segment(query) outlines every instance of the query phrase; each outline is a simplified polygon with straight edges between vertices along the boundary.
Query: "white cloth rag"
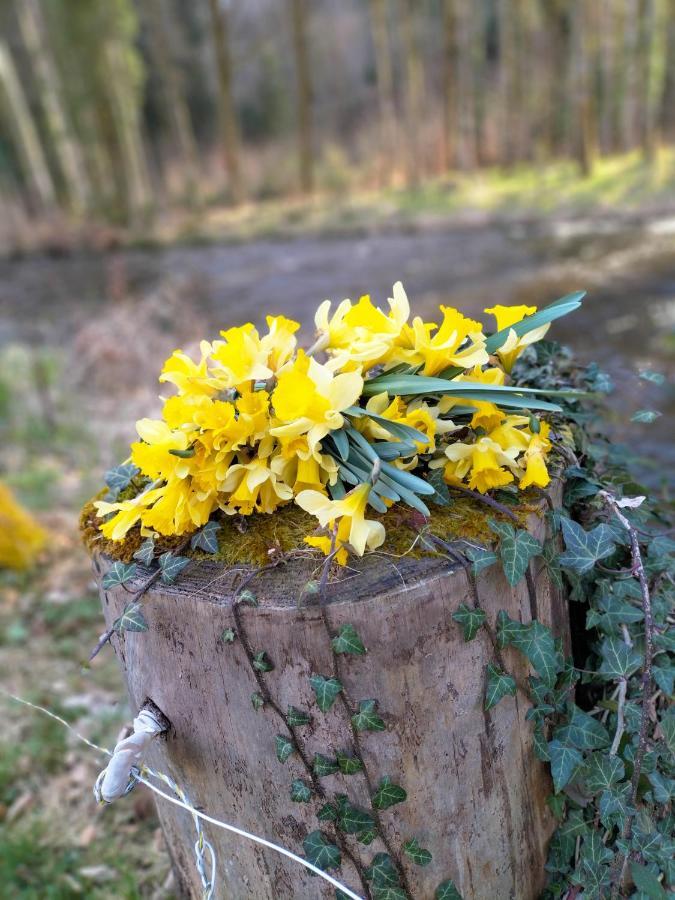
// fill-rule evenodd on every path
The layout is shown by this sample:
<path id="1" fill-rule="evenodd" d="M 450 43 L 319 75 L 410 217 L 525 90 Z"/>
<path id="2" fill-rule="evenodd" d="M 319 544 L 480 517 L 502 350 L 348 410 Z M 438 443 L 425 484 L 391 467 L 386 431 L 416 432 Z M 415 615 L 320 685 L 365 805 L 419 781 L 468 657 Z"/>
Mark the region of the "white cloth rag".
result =
<path id="1" fill-rule="evenodd" d="M 139 764 L 154 737 L 164 729 L 152 713 L 145 709 L 140 711 L 138 716 L 133 721 L 133 733 L 116 744 L 112 757 L 106 769 L 100 788 L 100 794 L 103 801 L 109 803 L 124 795 L 127 789 L 132 767 Z"/>

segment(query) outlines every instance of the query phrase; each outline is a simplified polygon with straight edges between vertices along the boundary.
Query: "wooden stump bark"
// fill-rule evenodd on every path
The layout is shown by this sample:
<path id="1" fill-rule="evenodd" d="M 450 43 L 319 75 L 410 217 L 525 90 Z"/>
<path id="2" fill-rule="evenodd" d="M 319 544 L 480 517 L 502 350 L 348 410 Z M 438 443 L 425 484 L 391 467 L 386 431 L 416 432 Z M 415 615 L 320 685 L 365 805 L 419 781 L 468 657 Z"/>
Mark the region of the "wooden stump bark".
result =
<path id="1" fill-rule="evenodd" d="M 492 624 L 499 610 L 525 623 L 536 616 L 568 644 L 567 604 L 535 564 L 536 602 L 524 583 L 511 589 L 497 565 L 478 576 L 475 590 L 462 567 L 437 558 L 419 560 L 373 555 L 328 587 L 326 612 L 332 633 L 352 623 L 368 649 L 364 656 L 340 656 L 339 676 L 353 702 L 376 697 L 387 730 L 359 733 L 368 772 L 376 785 L 385 774 L 407 791 L 407 801 L 379 813 L 390 844 L 400 855 L 403 842 L 414 836 L 434 857 L 424 868 L 402 858 L 413 898 L 432 898 L 439 882 L 451 877 L 466 900 L 530 899 L 538 896 L 543 886 L 546 847 L 555 823 L 544 801 L 552 788 L 545 766 L 534 756 L 527 700 L 521 692 L 485 712 L 486 666 L 496 654 L 483 628 L 472 642 L 465 642 L 460 627 L 451 617 L 461 603 L 479 603 Z M 259 690 L 245 647 L 266 652 L 275 668 L 262 676 L 281 712 L 291 705 L 312 713 L 312 723 L 297 730 L 308 758 L 353 748 L 346 708 L 337 701 L 326 714 L 318 710 L 309 680 L 312 674 L 332 675 L 333 655 L 320 607 L 310 598 L 297 603 L 309 578 L 316 577 L 317 560 L 293 562 L 264 573 L 252 583 L 259 606 L 239 605 L 241 634 L 230 602 L 236 574 L 208 562 L 192 563 L 174 586 L 155 586 L 142 601 L 150 631 L 115 635 L 112 642 L 125 676 L 134 711 L 150 698 L 172 723 L 168 739 L 155 741 L 150 764 L 168 773 L 186 790 L 192 802 L 212 815 L 281 844 L 302 855 L 302 839 L 324 824 L 316 820 L 322 798 L 306 803 L 291 803 L 289 792 L 293 779 L 310 780 L 296 753 L 282 765 L 275 756 L 275 736 L 288 731 L 272 707 L 255 710 L 250 697 Z M 205 826 L 218 857 L 217 897 L 238 900 L 304 900 L 335 896 L 330 887 L 293 862 L 214 827 Z M 202 896 L 193 856 L 194 828 L 189 814 L 160 800 L 159 815 L 182 889 L 191 899 Z M 328 797 L 345 792 L 357 806 L 370 809 L 364 776 L 335 774 L 319 780 Z M 119 588 L 100 593 L 108 626 L 119 615 L 130 594 Z M 345 838 L 355 858 L 365 867 L 384 847 L 379 837 L 367 847 Z M 508 649 L 503 654 L 507 669 L 523 683 L 530 672 L 522 656 Z M 353 865 L 345 856 L 338 877 L 363 897 L 366 892 Z M 543 520 L 533 515 L 530 530 L 543 537 Z M 100 557 L 94 561 L 99 580 L 110 562 Z M 232 643 L 222 639 L 230 627 L 237 635 Z"/>

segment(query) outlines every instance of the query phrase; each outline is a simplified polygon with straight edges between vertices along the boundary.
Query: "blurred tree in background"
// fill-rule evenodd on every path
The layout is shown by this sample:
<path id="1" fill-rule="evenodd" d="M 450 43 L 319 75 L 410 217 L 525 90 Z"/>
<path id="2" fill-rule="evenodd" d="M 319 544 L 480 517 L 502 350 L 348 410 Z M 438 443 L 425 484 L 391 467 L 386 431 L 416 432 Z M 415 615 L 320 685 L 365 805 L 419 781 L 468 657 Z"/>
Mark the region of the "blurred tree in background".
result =
<path id="1" fill-rule="evenodd" d="M 0 195 L 3 205 L 36 217 L 51 214 L 145 228 L 162 212 L 330 189 L 416 185 L 445 171 L 574 159 L 582 175 L 590 175 L 599 156 L 638 148 L 648 163 L 654 162 L 660 145 L 675 138 L 675 0 L 219 0 L 0 0 Z"/>

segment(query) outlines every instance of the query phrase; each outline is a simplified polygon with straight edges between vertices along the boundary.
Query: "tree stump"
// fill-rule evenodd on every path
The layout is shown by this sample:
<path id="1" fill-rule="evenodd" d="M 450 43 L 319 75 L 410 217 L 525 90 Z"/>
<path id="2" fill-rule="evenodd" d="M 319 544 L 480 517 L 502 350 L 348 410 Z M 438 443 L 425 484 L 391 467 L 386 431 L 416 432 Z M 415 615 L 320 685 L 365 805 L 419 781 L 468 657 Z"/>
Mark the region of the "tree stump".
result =
<path id="1" fill-rule="evenodd" d="M 512 589 L 497 566 L 482 572 L 474 586 L 462 566 L 437 557 L 414 559 L 374 553 L 327 586 L 325 612 L 332 633 L 352 623 L 367 648 L 367 654 L 339 656 L 339 676 L 352 703 L 375 697 L 387 730 L 358 733 L 368 773 L 375 786 L 385 774 L 407 791 L 407 801 L 379 813 L 389 844 L 401 857 L 413 898 L 432 898 L 437 884 L 451 877 L 465 900 L 529 899 L 537 897 L 543 887 L 547 843 L 555 826 L 545 801 L 552 788 L 547 770 L 533 752 L 531 723 L 524 720 L 529 704 L 521 691 L 485 712 L 486 665 L 497 660 L 485 628 L 468 643 L 452 616 L 462 602 L 472 607 L 477 599 L 492 625 L 500 609 L 526 624 L 535 616 L 569 644 L 566 601 L 552 586 L 545 571 L 532 564 L 537 600 L 531 599 L 524 580 Z M 333 825 L 317 821 L 317 811 L 327 799 L 314 796 L 308 804 L 290 801 L 290 784 L 296 778 L 312 783 L 296 752 L 282 765 L 275 754 L 275 736 L 289 732 L 270 704 L 256 710 L 251 698 L 259 689 L 247 652 L 265 651 L 275 668 L 262 676 L 280 712 L 292 705 L 311 713 L 311 724 L 296 729 L 308 760 L 318 753 L 331 757 L 354 746 L 347 711 L 340 701 L 322 714 L 308 680 L 312 674 L 333 675 L 333 653 L 317 596 L 301 596 L 309 579 L 317 577 L 317 560 L 295 560 L 263 573 L 250 585 L 260 605 L 239 604 L 236 622 L 231 599 L 238 574 L 209 562 L 193 562 L 174 585 L 153 586 L 142 601 L 149 632 L 114 635 L 112 643 L 124 673 L 134 711 L 150 698 L 172 723 L 168 739 L 156 739 L 149 764 L 170 774 L 194 803 L 208 813 L 303 854 L 302 843 L 307 834 L 323 826 L 329 835 Z M 240 900 L 304 900 L 335 896 L 330 886 L 290 860 L 207 824 L 205 830 L 218 855 L 216 897 Z M 193 856 L 194 827 L 186 811 L 159 801 L 158 812 L 182 890 L 190 899 L 202 896 Z M 328 798 L 344 792 L 354 804 L 370 810 L 365 777 L 334 774 L 318 779 Z M 130 594 L 120 587 L 100 594 L 108 627 L 119 615 Z M 366 847 L 347 836 L 345 842 L 363 869 L 385 847 L 379 837 Z M 402 843 L 413 836 L 434 855 L 430 865 L 418 867 L 402 854 Z M 524 657 L 509 649 L 502 651 L 507 670 L 522 684 L 530 673 Z M 345 855 L 337 877 L 363 897 L 366 891 L 352 862 Z M 542 539 L 543 517 L 532 515 L 529 528 Z M 110 562 L 99 555 L 94 564 L 99 581 Z M 222 637 L 229 628 L 236 633 L 232 643 Z"/>

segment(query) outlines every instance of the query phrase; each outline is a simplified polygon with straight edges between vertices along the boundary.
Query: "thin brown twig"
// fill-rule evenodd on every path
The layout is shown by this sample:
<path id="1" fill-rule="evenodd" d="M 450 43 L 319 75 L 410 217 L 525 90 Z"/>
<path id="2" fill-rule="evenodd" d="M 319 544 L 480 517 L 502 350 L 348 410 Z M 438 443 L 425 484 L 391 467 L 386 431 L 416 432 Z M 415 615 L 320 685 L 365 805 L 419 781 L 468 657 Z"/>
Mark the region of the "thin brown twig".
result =
<path id="1" fill-rule="evenodd" d="M 467 495 L 489 506 L 509 518 L 514 522 L 519 523 L 519 519 L 511 509 L 488 495 L 480 493 L 469 488 L 462 487 L 457 485 L 450 485 L 448 489 Z"/>

